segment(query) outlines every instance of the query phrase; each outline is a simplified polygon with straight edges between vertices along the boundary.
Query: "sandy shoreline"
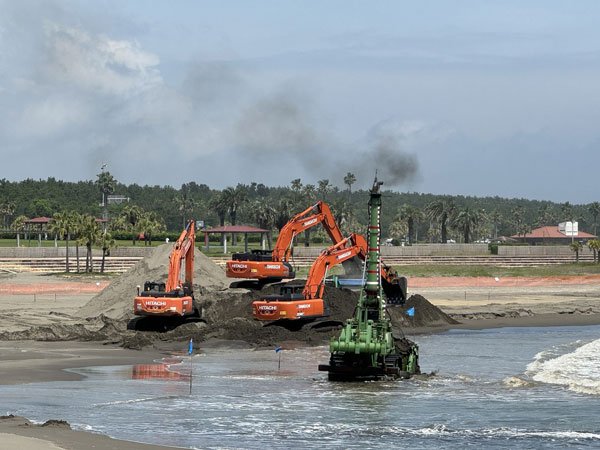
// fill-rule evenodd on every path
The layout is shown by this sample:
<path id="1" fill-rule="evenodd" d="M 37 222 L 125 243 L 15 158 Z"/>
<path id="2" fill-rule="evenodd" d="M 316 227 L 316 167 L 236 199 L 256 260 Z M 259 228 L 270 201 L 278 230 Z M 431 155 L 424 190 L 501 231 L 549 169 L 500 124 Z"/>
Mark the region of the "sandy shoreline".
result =
<path id="1" fill-rule="evenodd" d="M 8 415 L 0 417 L 0 448 L 4 449 L 37 450 L 81 450 L 85 449 L 106 450 L 162 450 L 176 448 L 149 444 L 144 444 L 114 439 L 103 435 L 82 431 L 73 430 L 66 422 L 51 420 L 43 424 L 34 424 L 27 419 L 22 417 Z"/>
<path id="2" fill-rule="evenodd" d="M 413 279 L 409 288 L 410 292 L 422 295 L 462 324 L 441 328 L 406 329 L 408 335 L 443 331 L 448 328 L 479 329 L 502 327 L 534 327 L 592 325 L 600 324 L 600 277 L 587 277 L 549 280 L 535 279 L 505 280 L 473 279 Z M 64 369 L 94 366 L 132 365 L 138 363 L 151 363 L 163 357 L 171 355 L 178 343 L 163 343 L 151 349 L 128 350 L 106 342 L 84 342 L 14 341 L 0 341 L 0 384 L 12 384 L 81 379 L 80 375 Z M 84 304 L 97 292 L 104 287 L 106 283 L 98 284 L 96 280 L 68 282 L 69 287 L 61 286 L 65 279 L 46 277 L 42 279 L 27 275 L 22 277 L 3 278 L 0 299 L 3 315 L 0 331 L 13 331 L 28 326 L 69 320 L 69 314 Z M 97 434 L 72 430 L 65 424 L 52 424 L 45 427 L 28 423 L 27 419 L 16 417 L 3 417 L 0 421 L 0 448 L 43 449 L 76 449 L 85 448 L 108 449 L 160 449 L 165 447 L 119 441 Z M 20 284 L 28 294 L 18 294 Z"/>

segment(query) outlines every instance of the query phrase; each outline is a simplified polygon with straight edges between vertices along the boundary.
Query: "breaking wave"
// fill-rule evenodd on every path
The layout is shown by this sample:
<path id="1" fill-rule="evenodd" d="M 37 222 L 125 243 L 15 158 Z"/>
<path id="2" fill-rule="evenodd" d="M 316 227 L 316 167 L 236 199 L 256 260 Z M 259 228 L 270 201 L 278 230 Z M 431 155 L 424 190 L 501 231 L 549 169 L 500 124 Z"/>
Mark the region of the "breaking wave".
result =
<path id="1" fill-rule="evenodd" d="M 600 339 L 582 345 L 578 340 L 578 347 L 567 353 L 557 356 L 558 348 L 538 353 L 535 357 L 533 362 L 527 366 L 527 373 L 534 381 L 565 386 L 572 391 L 585 394 L 600 395 Z"/>

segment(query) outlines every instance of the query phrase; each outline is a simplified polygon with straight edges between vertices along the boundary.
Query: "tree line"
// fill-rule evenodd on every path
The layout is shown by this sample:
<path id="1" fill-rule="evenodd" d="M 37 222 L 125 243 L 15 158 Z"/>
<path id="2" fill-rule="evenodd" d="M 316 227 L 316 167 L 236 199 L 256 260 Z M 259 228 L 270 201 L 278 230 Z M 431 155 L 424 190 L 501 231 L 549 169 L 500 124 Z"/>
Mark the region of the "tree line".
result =
<path id="1" fill-rule="evenodd" d="M 229 224 L 246 224 L 277 231 L 295 214 L 320 200 L 329 204 L 343 232 L 365 232 L 367 221 L 368 189 L 352 189 L 357 180 L 354 174 L 348 172 L 344 178 L 344 186 L 335 186 L 327 179 L 320 180 L 315 184 L 305 183 L 299 178 L 291 180 L 288 186 L 269 187 L 261 183 L 239 184 L 219 190 L 193 181 L 182 184 L 180 188 L 120 183 L 108 171 L 102 171 L 95 180 L 68 182 L 49 178 L 45 180 L 28 179 L 16 182 L 0 179 L 0 215 L 4 232 L 22 230 L 22 223 L 29 218 L 44 216 L 56 218 L 57 214 L 97 218 L 106 216 L 109 221 L 103 232 L 114 236 L 134 238 L 142 234 L 147 239 L 165 232 L 178 233 L 190 217 L 204 221 L 207 227 Z M 523 235 L 534 228 L 566 221 L 578 221 L 580 229 L 597 235 L 597 223 L 600 212 L 600 203 L 576 204 L 513 198 L 441 195 L 383 190 L 382 235 L 397 243 L 403 241 L 409 244 L 420 242 L 471 242 L 496 238 L 500 236 Z M 326 238 L 322 231 L 313 231 L 310 238 L 316 243 Z M 122 203 L 111 203 L 111 196 L 116 194 L 129 200 Z"/>

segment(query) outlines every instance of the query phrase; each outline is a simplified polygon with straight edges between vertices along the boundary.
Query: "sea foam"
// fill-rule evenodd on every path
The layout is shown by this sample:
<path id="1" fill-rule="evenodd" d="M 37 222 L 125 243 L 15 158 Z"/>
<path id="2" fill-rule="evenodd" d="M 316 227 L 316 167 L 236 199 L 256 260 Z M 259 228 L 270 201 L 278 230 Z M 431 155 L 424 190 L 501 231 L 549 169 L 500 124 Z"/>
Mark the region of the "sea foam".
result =
<path id="1" fill-rule="evenodd" d="M 548 351 L 542 352 L 537 354 L 533 362 L 527 366 L 527 374 L 531 376 L 533 380 L 544 383 L 562 385 L 575 392 L 594 395 L 600 395 L 600 339 L 598 339 L 580 346 L 573 351 L 553 358 L 547 358 L 552 352 Z"/>

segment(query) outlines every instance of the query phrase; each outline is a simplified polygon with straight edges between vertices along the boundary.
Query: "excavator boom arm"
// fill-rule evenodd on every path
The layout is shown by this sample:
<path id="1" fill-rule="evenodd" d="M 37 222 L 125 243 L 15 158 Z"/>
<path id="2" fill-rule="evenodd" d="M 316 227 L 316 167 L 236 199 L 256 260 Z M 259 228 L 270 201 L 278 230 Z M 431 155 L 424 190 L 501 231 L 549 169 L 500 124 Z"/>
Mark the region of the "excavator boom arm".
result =
<path id="1" fill-rule="evenodd" d="M 296 215 L 281 229 L 272 254 L 273 261 L 286 261 L 289 256 L 290 250 L 294 237 L 302 232 L 319 224 L 322 223 L 326 231 L 334 243 L 338 243 L 344 239 L 342 234 L 328 205 L 321 201 Z"/>
<path id="2" fill-rule="evenodd" d="M 182 265 L 185 259 L 185 282 L 191 284 L 193 280 L 194 252 L 195 230 L 195 224 L 194 220 L 190 220 L 178 239 L 175 244 L 170 256 L 169 271 L 166 286 L 166 291 L 169 292 L 181 286 L 182 281 L 180 280 Z"/>
<path id="3" fill-rule="evenodd" d="M 353 234 L 331 247 L 323 251 L 315 261 L 311 267 L 303 292 L 304 298 L 310 299 L 317 298 L 322 298 L 325 277 L 328 270 L 333 267 L 361 254 L 363 260 L 366 250 L 366 242 L 363 236 L 358 234 Z"/>

